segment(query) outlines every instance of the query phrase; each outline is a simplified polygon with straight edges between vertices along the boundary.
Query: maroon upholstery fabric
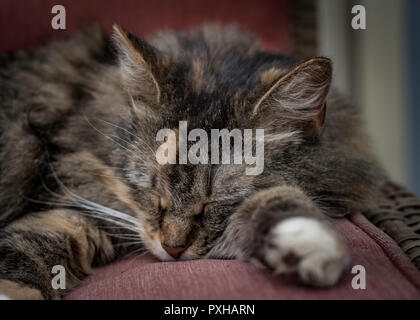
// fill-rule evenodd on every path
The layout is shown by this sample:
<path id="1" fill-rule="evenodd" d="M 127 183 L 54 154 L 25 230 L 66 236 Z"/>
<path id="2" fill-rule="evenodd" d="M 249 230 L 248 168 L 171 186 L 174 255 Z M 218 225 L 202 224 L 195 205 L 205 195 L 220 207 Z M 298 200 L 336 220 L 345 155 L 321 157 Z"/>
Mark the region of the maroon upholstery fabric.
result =
<path id="1" fill-rule="evenodd" d="M 161 262 L 149 255 L 129 258 L 102 268 L 94 275 L 82 282 L 80 286 L 68 295 L 66 299 L 420 299 L 420 273 L 412 264 L 391 238 L 375 227 L 359 213 L 349 218 L 334 220 L 334 225 L 344 236 L 345 240 L 351 251 L 352 260 L 351 265 L 342 280 L 336 287 L 325 289 L 310 288 L 294 284 L 287 279 L 272 276 L 269 272 L 258 269 L 246 262 L 231 260 L 205 260 L 174 262 Z M 353 275 L 350 270 L 353 265 L 363 265 L 366 271 L 366 290 L 354 290 L 351 285 Z"/>
<path id="2" fill-rule="evenodd" d="M 225 0 L 221 1 L 207 0 L 179 0 L 175 1 L 165 0 L 142 1 L 136 0 L 113 1 L 93 0 L 86 1 L 80 0 L 62 0 L 58 1 L 36 0 L 2 0 L 0 7 L 0 51 L 28 48 L 41 43 L 53 37 L 58 37 L 67 32 L 74 33 L 82 26 L 96 21 L 109 31 L 113 23 L 117 23 L 128 30 L 140 36 L 146 36 L 161 28 L 187 28 L 207 22 L 236 23 L 255 33 L 267 48 L 275 48 L 290 53 L 291 45 L 291 20 L 288 0 L 245 0 L 239 1 Z M 56 4 L 62 5 L 66 8 L 67 24 L 67 30 L 53 30 L 51 26 L 51 8 Z"/>

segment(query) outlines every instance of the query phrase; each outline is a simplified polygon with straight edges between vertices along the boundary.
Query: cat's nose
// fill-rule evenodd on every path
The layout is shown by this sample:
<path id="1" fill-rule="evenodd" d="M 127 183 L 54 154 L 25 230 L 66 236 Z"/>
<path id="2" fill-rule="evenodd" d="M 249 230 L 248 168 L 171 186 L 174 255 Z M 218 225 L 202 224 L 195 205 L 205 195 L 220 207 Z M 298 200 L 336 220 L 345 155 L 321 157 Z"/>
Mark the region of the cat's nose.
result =
<path id="1" fill-rule="evenodd" d="M 163 249 L 171 256 L 175 259 L 178 259 L 181 253 L 185 251 L 186 249 L 186 247 L 171 247 L 166 245 L 162 242 L 161 244 Z"/>

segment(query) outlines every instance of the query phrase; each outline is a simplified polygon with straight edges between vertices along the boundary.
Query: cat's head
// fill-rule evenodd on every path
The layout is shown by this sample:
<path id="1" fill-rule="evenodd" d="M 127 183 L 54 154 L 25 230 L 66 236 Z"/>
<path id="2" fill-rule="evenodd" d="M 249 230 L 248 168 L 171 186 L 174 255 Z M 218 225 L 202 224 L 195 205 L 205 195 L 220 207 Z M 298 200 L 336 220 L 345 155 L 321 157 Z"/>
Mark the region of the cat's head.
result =
<path id="1" fill-rule="evenodd" d="M 272 186 L 274 173 L 264 171 L 260 176 L 246 175 L 246 164 L 179 164 L 180 142 L 183 138 L 179 126 L 180 121 L 186 121 L 189 130 L 197 128 L 203 129 L 210 137 L 212 129 L 238 129 L 242 132 L 246 129 L 264 129 L 264 162 L 269 162 L 273 153 L 280 153 L 284 147 L 317 137 L 320 133 L 325 119 L 325 102 L 331 79 L 331 62 L 324 58 L 314 58 L 297 65 L 279 56 L 267 54 L 248 46 L 233 37 L 218 45 L 217 33 L 200 35 L 195 42 L 184 37 L 172 42 L 174 54 L 159 49 L 114 26 L 114 40 L 118 53 L 122 83 L 131 110 L 130 126 L 120 131 L 121 141 L 126 141 L 132 150 L 139 150 L 135 154 L 127 153 L 123 160 L 125 178 L 137 192 L 136 197 L 143 213 L 139 218 L 143 227 L 140 233 L 148 249 L 161 259 L 195 259 L 205 256 L 214 247 L 224 231 L 230 216 L 246 197 L 260 189 Z M 178 164 L 159 164 L 156 153 L 163 142 L 173 143 Z M 157 141 L 158 130 L 172 129 L 177 141 Z M 187 149 L 194 141 L 186 141 Z"/>

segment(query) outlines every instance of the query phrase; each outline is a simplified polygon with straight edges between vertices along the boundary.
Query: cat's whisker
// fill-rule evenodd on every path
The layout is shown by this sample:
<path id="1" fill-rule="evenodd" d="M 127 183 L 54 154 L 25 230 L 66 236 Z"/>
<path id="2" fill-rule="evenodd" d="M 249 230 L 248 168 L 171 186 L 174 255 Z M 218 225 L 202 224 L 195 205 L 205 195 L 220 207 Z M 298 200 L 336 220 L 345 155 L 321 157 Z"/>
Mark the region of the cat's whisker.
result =
<path id="1" fill-rule="evenodd" d="M 140 248 L 126 254 L 125 257 L 127 258 L 131 257 L 132 258 L 132 262 L 131 260 L 130 263 L 134 262 L 135 259 L 144 255 L 148 253 L 148 250 L 144 248 Z"/>
<path id="2" fill-rule="evenodd" d="M 130 240 L 136 240 L 141 241 L 142 239 L 138 236 L 135 235 L 131 236 L 127 236 L 115 234 L 109 233 L 106 232 L 105 234 L 109 236 L 121 239 Z"/>
<path id="3" fill-rule="evenodd" d="M 45 183 L 43 179 L 41 179 L 41 182 L 44 189 L 57 200 L 64 199 L 63 203 L 72 204 L 74 203 L 72 202 L 62 195 L 55 192 L 50 189 Z M 50 163 L 50 166 L 54 179 L 60 183 L 61 185 L 61 180 L 60 182 L 53 168 Z"/>
<path id="4" fill-rule="evenodd" d="M 112 139 L 113 138 L 114 138 L 118 139 L 126 143 L 128 147 L 129 147 L 133 148 L 129 150 L 132 150 L 134 152 L 143 152 L 143 150 L 139 148 L 140 147 L 136 145 L 116 135 L 106 135 Z"/>
<path id="5" fill-rule="evenodd" d="M 112 140 L 118 144 L 126 150 L 130 150 L 134 155 L 138 155 L 140 153 L 138 152 L 143 152 L 143 150 L 139 148 L 140 147 L 118 136 L 113 134 L 105 135 L 108 137 Z M 126 147 L 121 144 L 120 144 L 113 139 L 117 139 L 125 143 L 126 145 Z"/>
<path id="6" fill-rule="evenodd" d="M 141 138 L 137 135 L 122 127 L 115 124 L 114 124 L 102 119 L 98 119 L 101 121 L 107 124 L 115 127 L 120 129 L 134 137 L 138 139 L 137 141 L 142 143 L 149 148 L 149 149 L 154 156 L 155 152 L 151 147 L 151 146 L 144 141 L 145 140 Z"/>
<path id="7" fill-rule="evenodd" d="M 138 232 L 142 229 L 139 220 L 132 216 L 102 205 L 95 202 L 90 201 L 79 196 L 75 194 L 65 186 L 56 174 L 55 170 L 51 166 L 52 173 L 57 182 L 65 193 L 71 198 L 77 200 L 70 204 L 73 207 L 83 209 L 78 211 L 78 212 L 87 216 L 95 218 L 112 223 L 119 226 L 131 231 Z"/>
<path id="8" fill-rule="evenodd" d="M 113 139 L 108 135 L 104 133 L 94 126 L 89 120 L 86 116 L 85 114 L 84 116 L 89 125 L 96 131 L 102 135 L 106 138 L 110 140 L 118 145 L 123 149 L 135 155 L 135 153 L 134 151 L 127 148 L 118 142 Z"/>
<path id="9" fill-rule="evenodd" d="M 122 226 L 132 231 L 136 231 L 139 230 L 135 227 L 138 227 L 137 223 L 139 222 L 135 221 L 131 221 L 129 220 L 125 217 L 121 218 L 121 214 L 119 218 L 108 211 L 97 210 L 93 207 L 84 205 L 82 204 L 80 207 L 85 209 L 85 211 L 81 211 L 81 213 L 84 213 L 89 216 L 100 219 L 105 221 L 112 222 L 117 225 Z M 108 208 L 110 210 L 114 210 L 109 208 Z"/>
<path id="10" fill-rule="evenodd" d="M 96 215 L 92 214 L 92 211 L 80 211 L 79 213 L 88 217 L 94 218 L 119 226 L 123 229 L 128 230 L 135 232 L 139 230 L 133 227 L 133 226 L 114 219 L 107 218 L 101 215 Z"/>
<path id="11" fill-rule="evenodd" d="M 137 245 L 143 245 L 143 241 L 127 241 L 129 242 L 125 242 L 114 244 L 114 246 L 125 247 Z"/>
<path id="12" fill-rule="evenodd" d="M 130 230 L 125 227 L 118 226 L 114 225 L 111 226 L 107 225 L 104 225 L 100 226 L 96 226 L 99 228 L 108 236 L 113 237 L 113 233 L 107 231 L 123 231 L 121 232 L 125 231 L 138 232 L 138 230 Z M 117 238 L 119 237 L 114 237 Z"/>
<path id="13" fill-rule="evenodd" d="M 117 224 L 119 228 L 130 230 L 135 232 L 139 232 L 139 225 L 136 225 L 134 229 L 132 224 L 123 223 L 119 220 L 113 219 L 106 219 L 102 217 L 99 213 L 104 213 L 101 211 L 93 210 L 89 208 L 85 211 L 79 210 L 85 207 L 85 206 L 78 203 L 66 201 L 46 201 L 28 198 L 29 197 L 24 197 L 29 201 L 35 203 L 53 206 L 58 207 L 65 207 L 73 209 L 78 209 L 77 212 L 81 214 L 86 215 L 93 218 L 99 219 L 116 224 Z M 140 238 L 137 235 L 136 239 Z M 134 223 L 131 220 L 130 223 Z M 135 237 L 133 234 L 133 238 Z"/>
<path id="14" fill-rule="evenodd" d="M 45 201 L 37 199 L 30 198 L 24 195 L 21 196 L 28 201 L 32 202 L 33 203 L 42 204 L 50 206 L 60 206 L 67 207 L 74 206 L 72 203 L 68 202 L 67 203 L 63 202 Z"/>

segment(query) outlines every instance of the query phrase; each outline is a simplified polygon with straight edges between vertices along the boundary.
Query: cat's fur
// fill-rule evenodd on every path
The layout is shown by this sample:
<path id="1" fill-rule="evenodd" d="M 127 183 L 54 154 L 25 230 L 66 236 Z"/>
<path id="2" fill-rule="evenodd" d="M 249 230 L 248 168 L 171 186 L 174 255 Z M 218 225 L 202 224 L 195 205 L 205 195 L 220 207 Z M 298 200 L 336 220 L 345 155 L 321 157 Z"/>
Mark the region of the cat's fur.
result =
<path id="1" fill-rule="evenodd" d="M 230 28 L 207 26 L 193 32 L 161 32 L 147 43 L 115 27 L 112 41 L 95 28 L 69 39 L 53 43 L 33 51 L 4 57 L 0 64 L 0 209 L 0 292 L 12 298 L 59 298 L 64 292 L 51 288 L 52 266 L 62 264 L 67 270 L 67 288 L 72 288 L 97 265 L 105 264 L 128 253 L 147 250 L 163 260 L 173 259 L 168 253 L 181 259 L 214 258 L 248 259 L 282 274 L 297 274 L 305 284 L 324 286 L 334 284 L 343 272 L 348 261 L 348 254 L 340 238 L 332 229 L 325 214 L 339 216 L 359 210 L 370 202 L 381 177 L 381 173 L 371 155 L 355 108 L 333 91 L 327 95 L 331 78 L 331 62 L 324 58 L 315 58 L 301 63 L 280 54 L 262 51 L 254 38 Z M 261 175 L 247 176 L 242 165 L 159 165 L 153 155 L 160 144 L 154 139 L 160 128 L 177 128 L 180 120 L 187 120 L 189 128 L 220 129 L 265 128 L 265 170 Z"/>

